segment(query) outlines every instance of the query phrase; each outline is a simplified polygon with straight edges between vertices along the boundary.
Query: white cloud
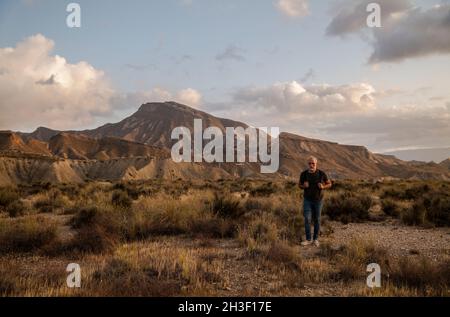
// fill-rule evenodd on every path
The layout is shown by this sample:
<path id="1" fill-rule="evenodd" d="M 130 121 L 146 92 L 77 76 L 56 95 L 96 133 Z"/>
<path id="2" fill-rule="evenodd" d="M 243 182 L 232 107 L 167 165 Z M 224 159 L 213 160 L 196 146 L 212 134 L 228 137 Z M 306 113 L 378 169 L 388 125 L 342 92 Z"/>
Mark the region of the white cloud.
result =
<path id="1" fill-rule="evenodd" d="M 368 84 L 363 83 L 339 86 L 321 85 L 303 86 L 295 80 L 294 82 L 278 83 L 271 86 L 262 88 L 254 87 L 239 89 L 234 96 L 234 101 L 238 103 L 249 103 L 266 109 L 270 109 L 293 112 L 299 115 L 308 115 L 322 113 L 331 113 L 363 111 L 373 108 L 374 104 L 374 97 L 375 89 Z"/>
<path id="2" fill-rule="evenodd" d="M 84 61 L 74 64 L 68 63 L 65 58 L 57 55 L 50 55 L 55 43 L 38 33 L 17 44 L 15 48 L 0 48 L 0 106 L 0 128 L 19 129 L 26 129 L 40 125 L 47 125 L 53 128 L 71 128 L 89 125 L 93 123 L 96 116 L 108 115 L 111 111 L 110 100 L 114 92 L 103 73 Z"/>
<path id="3" fill-rule="evenodd" d="M 405 146 L 441 146 L 450 145 L 450 104 L 428 106 L 408 105 L 380 105 L 380 100 L 395 92 L 377 91 L 373 86 L 367 83 L 359 83 L 335 86 L 326 84 L 320 85 L 303 86 L 294 80 L 293 82 L 279 83 L 264 87 L 249 87 L 238 89 L 231 97 L 230 102 L 219 104 L 206 104 L 204 108 L 212 110 L 218 116 L 235 118 L 254 126 L 269 126 L 280 127 L 281 131 L 291 132 L 310 137 L 350 144 L 365 145 L 376 150 L 380 150 Z"/>
<path id="4" fill-rule="evenodd" d="M 147 91 L 130 93 L 120 93 L 113 89 L 103 72 L 84 61 L 74 64 L 67 62 L 65 58 L 51 54 L 55 43 L 41 34 L 37 34 L 18 43 L 15 48 L 0 48 L 0 129 L 6 129 L 28 131 L 40 126 L 45 126 L 56 129 L 77 129 L 96 126 L 101 121 L 115 119 L 115 111 L 123 113 L 131 109 L 137 109 L 142 103 L 171 100 L 197 107 L 201 105 L 202 97 L 199 92 L 191 88 L 173 92 L 163 88 L 154 88 Z"/>
<path id="5" fill-rule="evenodd" d="M 303 17 L 309 14 L 309 11 L 308 0 L 279 0 L 276 2 L 276 6 L 278 10 L 287 16 L 293 18 Z"/>
<path id="6" fill-rule="evenodd" d="M 177 93 L 176 97 L 176 101 L 180 102 L 181 103 L 196 108 L 200 106 L 202 101 L 202 97 L 200 93 L 197 91 L 191 88 L 187 88 L 182 90 Z"/>

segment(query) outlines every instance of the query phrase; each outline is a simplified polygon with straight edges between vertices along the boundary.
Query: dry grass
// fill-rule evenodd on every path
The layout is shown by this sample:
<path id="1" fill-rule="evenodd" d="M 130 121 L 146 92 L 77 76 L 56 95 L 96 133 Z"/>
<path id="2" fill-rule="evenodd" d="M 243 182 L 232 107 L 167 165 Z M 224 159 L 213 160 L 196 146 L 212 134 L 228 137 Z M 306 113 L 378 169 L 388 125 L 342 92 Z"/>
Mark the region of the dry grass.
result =
<path id="1" fill-rule="evenodd" d="M 0 295 L 39 296 L 154 296 L 213 295 L 315 295 L 412 296 L 449 296 L 449 263 L 435 263 L 426 258 L 412 261 L 408 258 L 398 261 L 390 256 L 389 251 L 367 241 L 357 241 L 341 246 L 324 243 L 317 253 L 299 247 L 304 225 L 301 209 L 302 194 L 294 182 L 235 181 L 193 182 L 155 180 L 147 182 L 109 184 L 97 182 L 80 185 L 62 184 L 0 189 L 0 289 Z M 412 225 L 447 225 L 450 211 L 448 207 L 449 187 L 445 184 L 431 183 L 426 186 L 420 183 L 372 184 L 360 182 L 337 182 L 336 188 L 327 195 L 325 215 L 330 218 L 344 222 L 359 222 L 368 220 L 377 195 L 381 197 L 380 205 L 385 214 Z M 366 266 L 374 261 L 383 267 L 383 288 L 378 290 L 370 290 L 365 286 Z M 65 286 L 66 265 L 74 261 L 82 265 L 82 289 L 70 289 Z"/>

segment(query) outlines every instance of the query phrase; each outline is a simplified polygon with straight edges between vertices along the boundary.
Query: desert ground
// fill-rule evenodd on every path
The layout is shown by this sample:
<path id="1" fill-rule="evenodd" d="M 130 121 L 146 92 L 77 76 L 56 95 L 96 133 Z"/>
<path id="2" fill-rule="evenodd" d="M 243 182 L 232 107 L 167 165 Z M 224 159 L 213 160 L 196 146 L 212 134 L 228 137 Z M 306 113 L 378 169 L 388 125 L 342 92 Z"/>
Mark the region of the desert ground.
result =
<path id="1" fill-rule="evenodd" d="M 211 181 L 157 180 L 112 183 L 96 181 L 79 184 L 62 184 L 40 183 L 0 188 L 0 296 L 450 296 L 450 183 L 443 181 L 393 181 L 376 183 L 365 181 L 335 181 L 333 188 L 326 193 L 319 247 L 300 246 L 304 233 L 301 204 L 302 193 L 295 182 L 240 179 Z M 368 288 L 366 266 L 371 263 L 380 264 L 382 280 L 380 288 Z M 68 288 L 66 267 L 70 263 L 79 263 L 81 271 L 81 288 Z"/>

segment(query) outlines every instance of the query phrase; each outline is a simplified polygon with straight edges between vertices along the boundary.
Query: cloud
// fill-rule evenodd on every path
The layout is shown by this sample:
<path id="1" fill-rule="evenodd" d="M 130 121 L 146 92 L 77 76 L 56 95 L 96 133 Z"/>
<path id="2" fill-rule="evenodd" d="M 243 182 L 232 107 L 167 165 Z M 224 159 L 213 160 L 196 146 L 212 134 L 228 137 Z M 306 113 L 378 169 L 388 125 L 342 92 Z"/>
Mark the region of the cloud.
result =
<path id="1" fill-rule="evenodd" d="M 202 101 L 202 95 L 197 91 L 191 88 L 187 88 L 180 91 L 176 94 L 176 101 L 180 101 L 179 102 L 196 108 L 200 106 Z"/>
<path id="2" fill-rule="evenodd" d="M 309 11 L 308 0 L 279 0 L 276 2 L 276 6 L 279 11 L 285 15 L 292 18 L 296 18 L 303 17 L 309 14 Z"/>
<path id="3" fill-rule="evenodd" d="M 244 56 L 243 55 L 243 50 L 240 48 L 234 45 L 229 45 L 224 51 L 216 55 L 216 60 L 221 61 L 232 60 L 242 62 L 246 60 Z"/>
<path id="4" fill-rule="evenodd" d="M 367 18 L 368 14 L 367 9 L 368 4 L 375 2 L 373 0 L 349 0 L 340 3 L 338 9 L 337 14 L 331 21 L 326 30 L 326 34 L 330 36 L 340 36 L 359 31 L 367 27 Z M 385 21 L 393 15 L 397 13 L 404 12 L 412 8 L 411 0 L 378 0 L 376 3 L 380 5 L 381 9 L 381 20 Z"/>
<path id="5" fill-rule="evenodd" d="M 315 72 L 311 67 L 306 74 L 305 72 L 305 74 L 300 80 L 301 83 L 305 83 L 309 81 L 310 80 L 315 78 Z"/>
<path id="6" fill-rule="evenodd" d="M 56 129 L 79 129 L 98 125 L 100 121 L 110 120 L 115 117 L 115 113 L 132 110 L 145 102 L 175 100 L 196 107 L 201 106 L 202 98 L 200 93 L 192 88 L 188 88 L 173 92 L 163 88 L 154 88 L 144 92 L 121 93 L 115 90 L 110 84 L 104 73 L 84 61 L 74 64 L 69 63 L 66 59 L 60 56 L 51 54 L 56 43 L 40 34 L 26 38 L 14 47 L 0 48 L 0 129 L 22 130 L 29 131 L 39 126 L 46 126 Z"/>
<path id="7" fill-rule="evenodd" d="M 426 11 L 419 9 L 410 10 L 405 14 L 394 19 L 388 20 L 383 30 L 378 30 L 374 32 L 375 41 L 374 44 L 374 50 L 369 60 L 372 64 L 383 62 L 397 62 L 408 58 L 424 56 L 436 54 L 450 54 L 450 4 L 445 5 L 443 4 L 434 7 Z"/>
<path id="8" fill-rule="evenodd" d="M 95 122 L 95 117 L 110 114 L 111 110 L 109 102 L 114 92 L 104 75 L 102 71 L 96 69 L 91 65 L 83 61 L 76 64 L 68 63 L 64 57 L 50 54 L 54 47 L 54 42 L 40 34 L 38 34 L 27 38 L 14 47 L 0 48 L 0 69 L 4 70 L 0 75 L 0 128 L 21 129 L 28 129 L 33 126 L 46 125 L 56 128 L 69 128 L 85 126 Z"/>
<path id="9" fill-rule="evenodd" d="M 377 0 L 381 7 L 382 19 L 382 28 L 367 28 L 366 21 L 367 17 L 366 6 L 372 1 L 364 0 L 356 1 L 345 1 L 341 9 L 328 25 L 326 33 L 330 36 L 344 36 L 355 32 L 368 31 L 371 37 L 370 41 L 373 49 L 372 53 L 369 59 L 369 63 L 374 64 L 385 62 L 400 62 L 406 59 L 430 55 L 450 53 L 450 4 L 443 3 L 424 10 L 419 7 L 413 7 L 412 2 L 407 0 L 392 1 L 388 0 Z"/>
<path id="10" fill-rule="evenodd" d="M 233 102 L 251 104 L 267 109 L 273 109 L 279 111 L 288 111 L 297 114 L 306 115 L 322 113 L 327 113 L 363 111 L 373 108 L 374 104 L 374 99 L 373 95 L 375 91 L 373 87 L 365 83 L 338 86 L 322 85 L 303 86 L 296 81 L 282 83 L 277 83 L 271 86 L 259 88 L 257 87 L 241 88 L 233 95 Z"/>
<path id="11" fill-rule="evenodd" d="M 202 104 L 202 97 L 201 93 L 194 89 L 190 88 L 184 89 L 177 91 L 170 91 L 166 89 L 158 87 L 147 90 L 117 94 L 112 98 L 111 105 L 114 110 L 136 109 L 139 106 L 148 102 L 157 102 L 174 101 L 196 108 L 200 107 Z"/>
<path id="12" fill-rule="evenodd" d="M 217 115 L 224 117 L 236 118 L 253 126 L 271 126 L 280 127 L 281 131 L 291 132 L 309 137 L 349 144 L 365 145 L 374 150 L 380 150 L 408 146 L 435 146 L 450 145 L 450 103 L 438 105 L 380 105 L 380 99 L 403 92 L 394 90 L 390 91 L 378 91 L 371 85 L 367 83 L 358 83 L 343 85 L 329 85 L 325 84 L 305 86 L 297 82 L 293 81 L 262 87 L 244 87 L 236 90 L 227 103 L 204 104 L 204 108 L 213 112 Z"/>

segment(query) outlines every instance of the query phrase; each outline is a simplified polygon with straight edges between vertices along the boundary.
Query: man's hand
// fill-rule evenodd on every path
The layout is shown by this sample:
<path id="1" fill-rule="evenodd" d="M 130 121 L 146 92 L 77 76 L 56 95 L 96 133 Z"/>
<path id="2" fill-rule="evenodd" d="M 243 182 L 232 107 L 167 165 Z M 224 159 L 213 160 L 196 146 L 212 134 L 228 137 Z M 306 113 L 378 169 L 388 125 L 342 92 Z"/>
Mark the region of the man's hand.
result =
<path id="1" fill-rule="evenodd" d="M 318 188 L 320 189 L 324 189 L 324 185 L 322 183 L 318 183 Z"/>
<path id="2" fill-rule="evenodd" d="M 303 188 L 309 188 L 309 182 L 307 181 L 306 180 L 303 184 Z"/>

